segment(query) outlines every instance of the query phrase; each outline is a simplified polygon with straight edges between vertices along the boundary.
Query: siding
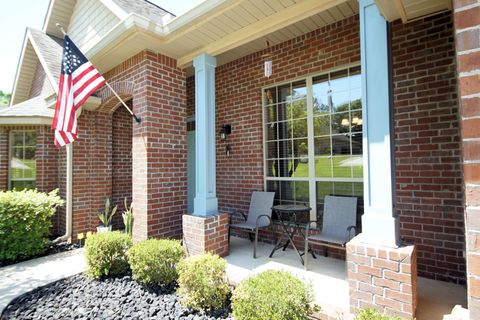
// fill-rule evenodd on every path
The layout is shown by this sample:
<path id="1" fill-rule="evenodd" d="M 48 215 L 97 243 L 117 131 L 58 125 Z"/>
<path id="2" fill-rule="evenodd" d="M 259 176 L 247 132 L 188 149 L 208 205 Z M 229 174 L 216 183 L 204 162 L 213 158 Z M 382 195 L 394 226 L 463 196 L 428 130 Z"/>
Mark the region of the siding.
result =
<path id="1" fill-rule="evenodd" d="M 100 39 L 116 24 L 120 21 L 110 10 L 99 1 L 95 0 L 78 0 L 75 6 L 68 29 L 69 34 L 71 38 L 82 51 L 86 51 L 90 48 Z"/>

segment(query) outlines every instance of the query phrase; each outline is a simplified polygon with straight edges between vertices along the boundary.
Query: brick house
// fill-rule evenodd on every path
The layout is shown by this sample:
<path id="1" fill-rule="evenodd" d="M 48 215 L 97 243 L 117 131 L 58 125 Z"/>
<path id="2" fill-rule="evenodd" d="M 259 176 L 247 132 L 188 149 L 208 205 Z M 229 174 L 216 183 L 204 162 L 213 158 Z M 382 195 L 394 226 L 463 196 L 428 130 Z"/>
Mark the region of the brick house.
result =
<path id="1" fill-rule="evenodd" d="M 480 119 L 480 2 L 473 0 L 386 1 L 382 0 L 261 0 L 208 0 L 178 18 L 145 0 L 51 0 L 43 30 L 27 29 L 10 107 L 0 110 L 0 189 L 34 187 L 46 192 L 58 187 L 63 198 L 72 199 L 55 217 L 55 232 L 76 239 L 76 234 L 96 229 L 98 211 L 108 196 L 121 208 L 124 197 L 133 202 L 135 216 L 134 239 L 153 237 L 183 238 L 191 253 L 208 250 L 228 256 L 228 212 L 248 208 L 251 192 L 258 190 L 276 191 L 276 203 L 308 203 L 312 209 L 310 219 L 321 219 L 324 195 L 358 196 L 358 227 L 362 232 L 347 245 L 347 252 L 333 251 L 331 255 L 347 261 L 351 309 L 373 304 L 412 319 L 416 306 L 416 275 L 466 285 L 471 319 L 480 319 Z M 106 88 L 87 101 L 79 118 L 79 139 L 72 145 L 72 165 L 67 164 L 67 150 L 54 148 L 51 125 L 58 84 L 62 47 L 62 33 L 54 26 L 58 22 L 67 28 L 68 34 L 142 120 L 138 125 Z M 272 76 L 264 77 L 264 60 L 272 59 Z M 221 140 L 219 131 L 228 124 L 232 132 Z M 65 220 L 71 210 L 72 225 Z M 70 167 L 74 179 L 66 179 Z"/>

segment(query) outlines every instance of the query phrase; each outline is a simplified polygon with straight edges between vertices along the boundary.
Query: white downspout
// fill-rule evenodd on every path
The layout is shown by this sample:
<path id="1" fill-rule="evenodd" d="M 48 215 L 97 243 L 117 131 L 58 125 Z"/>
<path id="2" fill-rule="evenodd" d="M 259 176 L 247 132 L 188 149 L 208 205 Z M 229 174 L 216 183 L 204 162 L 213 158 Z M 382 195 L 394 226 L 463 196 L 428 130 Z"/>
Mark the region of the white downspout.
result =
<path id="1" fill-rule="evenodd" d="M 72 194 L 73 184 L 73 142 L 66 146 L 66 207 L 66 230 L 65 234 L 52 241 L 54 244 L 66 241 L 71 240 L 72 232 L 72 227 L 73 207 L 72 202 L 73 198 Z"/>

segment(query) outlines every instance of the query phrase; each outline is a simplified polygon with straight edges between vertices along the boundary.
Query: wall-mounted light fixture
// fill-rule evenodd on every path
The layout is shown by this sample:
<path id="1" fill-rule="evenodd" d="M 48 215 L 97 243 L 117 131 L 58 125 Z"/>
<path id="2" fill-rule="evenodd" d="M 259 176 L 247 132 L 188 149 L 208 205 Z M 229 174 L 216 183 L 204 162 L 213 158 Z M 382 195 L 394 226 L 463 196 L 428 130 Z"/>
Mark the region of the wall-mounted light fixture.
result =
<path id="1" fill-rule="evenodd" d="M 222 140 L 226 140 L 227 137 L 230 133 L 231 135 L 231 125 L 227 124 L 228 125 L 223 125 L 219 133 L 220 133 L 220 139 Z"/>
<path id="2" fill-rule="evenodd" d="M 227 157 L 230 157 L 231 153 L 231 147 L 232 146 L 228 145 L 227 144 L 225 153 Z"/>

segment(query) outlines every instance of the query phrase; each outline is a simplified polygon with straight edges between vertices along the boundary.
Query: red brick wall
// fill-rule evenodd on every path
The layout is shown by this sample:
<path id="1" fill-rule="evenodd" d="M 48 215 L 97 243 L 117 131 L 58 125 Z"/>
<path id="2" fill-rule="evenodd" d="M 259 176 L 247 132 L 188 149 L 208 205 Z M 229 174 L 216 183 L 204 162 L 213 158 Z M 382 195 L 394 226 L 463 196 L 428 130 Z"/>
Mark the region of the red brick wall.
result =
<path id="1" fill-rule="evenodd" d="M 465 283 L 464 229 L 461 157 L 455 70 L 455 51 L 451 13 L 445 13 L 404 25 L 400 21 L 393 23 L 393 33 L 392 46 L 394 77 L 394 114 L 395 122 L 397 211 L 400 217 L 401 235 L 408 242 L 417 244 L 418 270 L 420 275 L 436 279 L 461 283 Z"/>
<path id="2" fill-rule="evenodd" d="M 30 91 L 29 98 L 31 98 L 39 96 L 43 94 L 50 94 L 54 92 L 54 90 L 40 62 L 38 62 L 35 74 Z"/>
<path id="3" fill-rule="evenodd" d="M 465 196 L 466 238 L 467 272 L 468 288 L 468 306 L 471 320 L 480 319 L 480 195 L 480 2 L 471 0 L 453 0 L 455 25 L 458 71 L 460 112 L 462 121 L 461 142 L 463 149 L 463 163 Z"/>
<path id="4" fill-rule="evenodd" d="M 133 94 L 133 110 L 142 120 L 141 124 L 133 123 L 132 169 L 134 173 L 133 180 L 134 226 L 134 238 L 139 239 L 150 237 L 181 237 L 182 223 L 182 215 L 186 210 L 187 185 L 186 180 L 186 76 L 184 71 L 178 68 L 174 59 L 148 51 L 144 51 L 129 59 L 105 74 L 110 83 L 121 81 L 129 81 L 134 83 Z"/>
<path id="5" fill-rule="evenodd" d="M 459 135 L 457 113 L 454 51 L 451 14 L 445 13 L 403 26 L 400 22 L 393 25 L 394 95 L 397 156 L 397 206 L 401 221 L 401 234 L 406 240 L 413 241 L 418 245 L 419 274 L 427 277 L 462 283 L 465 279 L 465 264 L 462 254 L 464 240 L 463 231 L 462 198 Z M 261 101 L 261 87 L 316 73 L 352 63 L 359 63 L 359 46 L 358 17 L 353 17 L 273 47 L 273 76 L 268 79 L 263 76 L 262 52 L 249 55 L 217 68 L 216 73 L 217 133 L 222 124 L 232 124 L 232 133 L 225 142 L 217 140 L 217 192 L 220 210 L 248 209 L 251 191 L 263 189 L 262 108 Z M 189 114 L 194 113 L 194 80 L 190 77 L 187 86 Z M 228 159 L 224 153 L 226 144 L 231 144 L 233 154 Z M 336 257 L 344 255 L 333 251 Z"/>
<path id="6" fill-rule="evenodd" d="M 9 128 L 0 126 L 0 191 L 8 189 L 8 173 L 9 143 L 8 132 Z"/>
<path id="7" fill-rule="evenodd" d="M 113 169 L 112 178 L 112 193 L 113 205 L 118 205 L 118 210 L 115 218 L 114 219 L 114 227 L 118 229 L 123 229 L 124 227 L 121 214 L 124 210 L 124 199 L 127 198 L 127 204 L 130 205 L 132 198 L 132 126 L 133 124 L 131 115 L 128 112 L 122 105 L 113 114 L 112 127 L 113 125 L 112 134 L 113 151 L 112 162 Z"/>

